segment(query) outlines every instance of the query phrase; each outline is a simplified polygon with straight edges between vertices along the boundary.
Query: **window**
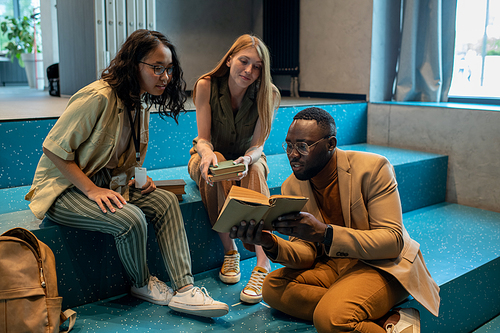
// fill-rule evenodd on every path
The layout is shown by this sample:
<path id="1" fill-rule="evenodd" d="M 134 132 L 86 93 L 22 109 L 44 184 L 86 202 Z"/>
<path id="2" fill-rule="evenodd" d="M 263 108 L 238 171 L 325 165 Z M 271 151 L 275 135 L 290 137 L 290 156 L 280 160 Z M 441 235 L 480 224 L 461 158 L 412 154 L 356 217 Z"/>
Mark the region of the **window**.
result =
<path id="1" fill-rule="evenodd" d="M 40 4 L 40 0 L 0 0 L 0 21 L 2 21 L 5 16 L 20 18 L 27 16 L 29 17 L 35 13 L 39 13 Z M 0 54 L 6 53 L 5 48 L 5 44 L 7 43 L 7 39 L 0 31 Z"/>
<path id="2" fill-rule="evenodd" d="M 500 0 L 457 0 L 457 7 L 455 52 L 454 69 L 451 87 L 449 93 L 449 101 L 456 102 L 467 102 L 500 104 Z"/>

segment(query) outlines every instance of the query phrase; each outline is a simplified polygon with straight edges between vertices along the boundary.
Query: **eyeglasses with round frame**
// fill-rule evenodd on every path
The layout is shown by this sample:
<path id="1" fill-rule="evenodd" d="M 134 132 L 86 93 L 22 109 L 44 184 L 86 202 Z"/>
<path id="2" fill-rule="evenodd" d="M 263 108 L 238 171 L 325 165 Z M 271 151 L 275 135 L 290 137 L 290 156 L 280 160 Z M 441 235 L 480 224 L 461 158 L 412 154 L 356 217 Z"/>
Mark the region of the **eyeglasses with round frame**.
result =
<path id="1" fill-rule="evenodd" d="M 310 152 L 310 148 L 314 146 L 324 139 L 328 139 L 334 136 L 326 136 L 313 143 L 309 145 L 305 142 L 298 142 L 294 143 L 288 142 L 284 142 L 283 141 L 282 146 L 285 152 L 289 155 L 293 152 L 293 149 L 296 149 L 299 154 L 304 155 L 308 155 Z"/>
<path id="2" fill-rule="evenodd" d="M 153 65 L 142 61 L 138 61 L 153 68 L 155 76 L 156 75 L 162 75 L 166 70 L 167 75 L 172 75 L 174 67 L 173 66 L 167 67 L 166 67 L 159 65 Z"/>

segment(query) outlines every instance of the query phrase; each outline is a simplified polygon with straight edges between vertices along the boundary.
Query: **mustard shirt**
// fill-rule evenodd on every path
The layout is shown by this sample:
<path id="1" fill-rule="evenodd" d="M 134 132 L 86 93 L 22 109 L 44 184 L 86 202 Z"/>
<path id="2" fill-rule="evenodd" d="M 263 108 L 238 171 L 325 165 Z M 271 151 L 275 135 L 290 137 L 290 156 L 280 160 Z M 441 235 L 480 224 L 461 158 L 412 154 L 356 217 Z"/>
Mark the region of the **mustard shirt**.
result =
<path id="1" fill-rule="evenodd" d="M 98 80 L 81 89 L 70 99 L 64 112 L 49 133 L 43 143 L 43 147 L 64 160 L 73 160 L 87 176 L 91 177 L 108 164 L 119 142 L 124 120 L 126 116 L 124 104 L 117 96 L 114 90 L 104 80 Z M 25 199 L 31 201 L 29 207 L 37 218 L 42 219 L 46 212 L 61 193 L 74 184 L 65 178 L 59 170 L 46 155 L 42 154 L 36 170 L 32 186 Z M 121 156 L 117 167 L 112 172 L 113 179 L 109 187 L 119 192 L 128 200 L 128 189 L 126 185 L 134 174 L 134 167 L 142 165 L 146 154 L 149 137 L 149 109 L 143 105 L 141 115 L 141 158 L 139 163 L 135 158 L 135 148 L 131 140 L 127 151 Z"/>

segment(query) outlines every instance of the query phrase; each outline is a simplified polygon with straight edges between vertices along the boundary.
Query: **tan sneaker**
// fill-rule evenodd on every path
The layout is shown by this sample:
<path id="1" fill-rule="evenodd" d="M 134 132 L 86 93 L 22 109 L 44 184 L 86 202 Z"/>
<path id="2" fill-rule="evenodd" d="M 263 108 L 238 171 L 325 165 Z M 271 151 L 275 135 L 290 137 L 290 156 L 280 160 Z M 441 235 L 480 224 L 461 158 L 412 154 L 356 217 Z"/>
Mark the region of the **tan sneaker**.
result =
<path id="1" fill-rule="evenodd" d="M 262 300 L 262 286 L 265 278 L 269 272 L 265 269 L 257 265 L 253 270 L 250 278 L 245 288 L 241 291 L 240 296 L 240 300 L 244 302 L 253 304 L 258 303 Z"/>
<path id="2" fill-rule="evenodd" d="M 219 274 L 220 279 L 225 283 L 229 284 L 233 284 L 239 282 L 241 274 L 240 273 L 240 269 L 239 265 L 240 263 L 240 255 L 237 250 L 231 250 L 226 253 L 224 257 L 224 262 Z"/>

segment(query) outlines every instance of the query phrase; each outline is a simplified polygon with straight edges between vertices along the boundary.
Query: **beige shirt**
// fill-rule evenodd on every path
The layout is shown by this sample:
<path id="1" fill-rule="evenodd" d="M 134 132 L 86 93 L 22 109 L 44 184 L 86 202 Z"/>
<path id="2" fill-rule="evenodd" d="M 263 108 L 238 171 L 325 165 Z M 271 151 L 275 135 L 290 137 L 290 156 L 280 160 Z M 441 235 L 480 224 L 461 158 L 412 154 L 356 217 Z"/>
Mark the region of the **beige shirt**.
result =
<path id="1" fill-rule="evenodd" d="M 112 157 L 119 141 L 124 117 L 119 115 L 125 112 L 124 104 L 116 95 L 113 89 L 103 80 L 98 80 L 82 89 L 72 96 L 64 112 L 46 137 L 42 146 L 64 160 L 73 160 L 87 176 L 91 177 L 108 164 Z M 38 164 L 32 185 L 25 199 L 31 201 L 29 207 L 37 218 L 42 219 L 49 208 L 59 195 L 67 188 L 74 185 L 66 179 L 45 154 L 43 154 Z M 127 152 L 120 157 L 117 166 L 112 172 L 113 178 L 110 188 L 121 192 L 127 197 L 128 189 L 126 185 L 134 174 L 134 167 L 143 163 L 146 154 L 149 137 L 149 109 L 143 107 L 141 114 L 141 161 L 137 163 L 135 157 L 135 148 L 132 143 Z"/>

